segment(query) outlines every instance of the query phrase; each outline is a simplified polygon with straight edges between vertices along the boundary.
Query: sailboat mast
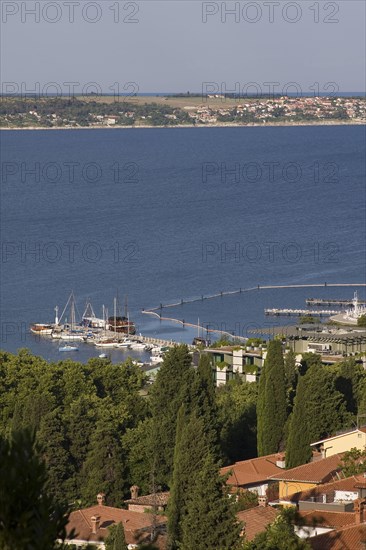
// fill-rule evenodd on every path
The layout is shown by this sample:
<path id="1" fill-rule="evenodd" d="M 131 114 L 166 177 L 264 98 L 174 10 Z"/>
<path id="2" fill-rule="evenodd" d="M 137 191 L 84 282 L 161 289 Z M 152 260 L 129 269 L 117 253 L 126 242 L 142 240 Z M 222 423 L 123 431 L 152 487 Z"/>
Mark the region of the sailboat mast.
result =
<path id="1" fill-rule="evenodd" d="M 75 305 L 74 296 L 72 292 L 71 303 L 71 313 L 71 329 L 73 329 L 75 325 Z"/>
<path id="2" fill-rule="evenodd" d="M 117 299 L 115 296 L 114 301 L 114 329 L 115 333 L 117 331 L 116 328 L 117 330 L 116 323 L 116 317 L 117 303 Z"/>

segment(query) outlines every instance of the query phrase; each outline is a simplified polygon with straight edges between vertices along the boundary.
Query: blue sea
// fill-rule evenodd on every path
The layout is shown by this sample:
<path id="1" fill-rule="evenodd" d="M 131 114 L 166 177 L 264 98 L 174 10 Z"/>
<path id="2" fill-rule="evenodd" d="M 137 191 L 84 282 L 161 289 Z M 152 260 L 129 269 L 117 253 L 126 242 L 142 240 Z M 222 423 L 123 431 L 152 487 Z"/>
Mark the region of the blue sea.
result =
<path id="1" fill-rule="evenodd" d="M 195 128 L 38 131 L 1 131 L 1 348 L 12 351 L 24 346 L 50 360 L 59 360 L 58 344 L 34 338 L 28 331 L 31 322 L 53 322 L 55 305 L 62 310 L 71 291 L 75 294 L 80 315 L 89 298 L 98 317 L 104 304 L 113 313 L 113 299 L 118 291 L 121 307 L 127 294 L 130 314 L 142 334 L 188 342 L 198 333 L 196 329 L 157 319 L 142 313 L 143 309 L 229 290 L 267 285 L 342 283 L 366 283 L 365 236 L 365 126 L 310 126 L 305 127 Z M 252 327 L 268 326 L 282 322 L 264 316 L 265 307 L 304 307 L 307 297 L 351 298 L 355 288 L 326 288 L 262 290 L 188 304 L 165 310 L 167 316 L 245 336 Z M 98 354 L 93 347 L 82 344 L 76 357 L 84 361 Z M 116 350 L 112 359 L 122 360 L 126 354 Z M 359 296 L 365 299 L 365 288 L 359 288 Z"/>

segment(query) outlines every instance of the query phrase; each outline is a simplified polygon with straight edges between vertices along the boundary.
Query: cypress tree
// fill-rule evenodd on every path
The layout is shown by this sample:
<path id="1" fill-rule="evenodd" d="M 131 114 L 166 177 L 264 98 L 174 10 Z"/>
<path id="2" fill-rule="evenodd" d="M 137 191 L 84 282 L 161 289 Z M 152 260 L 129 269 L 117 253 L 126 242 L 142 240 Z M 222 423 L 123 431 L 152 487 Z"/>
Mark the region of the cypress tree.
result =
<path id="1" fill-rule="evenodd" d="M 186 407 L 182 405 L 179 411 L 177 422 L 177 431 L 176 442 L 174 452 L 174 465 L 172 483 L 168 508 L 168 528 L 170 548 L 177 549 L 182 538 L 182 519 L 186 513 L 186 507 L 188 498 L 192 488 L 193 481 L 202 466 L 204 459 L 209 451 L 209 447 L 205 431 L 204 421 L 194 411 L 188 416 L 186 411 Z"/>
<path id="2" fill-rule="evenodd" d="M 198 417 L 203 419 L 205 433 L 212 452 L 214 453 L 217 459 L 220 453 L 219 448 L 219 428 L 217 419 L 218 415 L 212 369 L 209 357 L 205 354 L 200 358 L 200 362 L 197 369 L 190 368 L 186 375 L 186 383 L 182 390 L 183 395 L 182 400 L 185 406 L 187 415 L 194 411 Z"/>
<path id="3" fill-rule="evenodd" d="M 94 503 L 96 494 L 101 491 L 105 492 L 108 505 L 121 506 L 127 486 L 125 472 L 125 464 L 119 431 L 110 418 L 106 417 L 98 420 L 94 431 L 91 438 L 89 451 L 83 468 L 82 475 L 84 482 L 82 485 L 82 495 L 87 503 Z"/>
<path id="4" fill-rule="evenodd" d="M 314 363 L 308 370 L 304 376 L 300 378 L 290 422 L 286 453 L 286 468 L 292 468 L 309 461 L 311 457 L 310 443 L 332 434 L 337 430 L 349 424 L 352 415 L 347 413 L 344 396 L 335 388 L 336 375 L 325 366 Z"/>
<path id="5" fill-rule="evenodd" d="M 128 547 L 126 542 L 125 535 L 122 523 L 120 521 L 117 525 L 114 536 L 114 539 L 113 550 L 128 550 Z"/>
<path id="6" fill-rule="evenodd" d="M 339 364 L 339 370 L 336 382 L 336 388 L 344 395 L 346 403 L 347 410 L 355 416 L 357 415 L 360 401 L 360 396 L 359 392 L 360 384 L 365 376 L 365 372 L 362 366 L 357 364 L 354 358 L 351 358 Z"/>
<path id="7" fill-rule="evenodd" d="M 70 501 L 74 495 L 68 488 L 67 480 L 71 478 L 74 472 L 69 460 L 68 443 L 65 433 L 65 429 L 59 409 L 45 415 L 41 422 L 40 428 L 37 434 L 37 442 L 41 450 L 43 459 L 46 465 L 48 478 L 47 488 L 56 501 L 62 503 Z"/>
<path id="8" fill-rule="evenodd" d="M 287 403 L 287 414 L 289 415 L 291 412 L 293 407 L 293 403 L 296 391 L 297 379 L 298 374 L 296 367 L 296 355 L 293 350 L 289 350 L 286 354 L 284 360 L 284 368 L 286 389 Z"/>
<path id="9" fill-rule="evenodd" d="M 152 423 L 151 446 L 152 461 L 154 465 L 155 473 L 155 477 L 157 484 L 164 486 L 169 486 L 172 474 L 174 449 L 176 433 L 177 414 L 182 403 L 183 393 L 186 383 L 186 377 L 191 365 L 191 359 L 186 345 L 180 345 L 173 348 L 166 355 L 157 376 L 151 392 Z"/>
<path id="10" fill-rule="evenodd" d="M 258 451 L 259 455 L 265 455 L 277 452 L 280 450 L 283 443 L 287 404 L 286 403 L 285 376 L 282 349 L 282 343 L 278 340 L 274 340 L 269 343 L 267 356 L 259 385 L 258 404 Z"/>
<path id="11" fill-rule="evenodd" d="M 234 550 L 239 547 L 241 526 L 236 519 L 232 501 L 224 488 L 224 480 L 219 475 L 218 468 L 213 459 L 212 455 L 208 454 L 195 478 L 187 503 L 187 511 L 182 520 L 182 542 L 180 548 L 184 550 Z"/>

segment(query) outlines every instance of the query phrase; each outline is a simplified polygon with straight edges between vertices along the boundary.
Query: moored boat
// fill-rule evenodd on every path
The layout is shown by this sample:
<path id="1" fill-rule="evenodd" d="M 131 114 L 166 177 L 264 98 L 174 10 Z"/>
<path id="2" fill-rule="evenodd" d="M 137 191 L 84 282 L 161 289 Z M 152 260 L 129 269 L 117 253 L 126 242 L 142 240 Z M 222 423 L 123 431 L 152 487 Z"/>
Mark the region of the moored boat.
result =
<path id="1" fill-rule="evenodd" d="M 135 325 L 133 321 L 129 320 L 129 318 L 125 316 L 113 316 L 108 318 L 109 331 L 110 330 L 114 332 L 133 335 L 136 333 L 136 329 Z"/>
<path id="2" fill-rule="evenodd" d="M 68 352 L 79 351 L 79 348 L 75 346 L 69 346 L 67 345 L 59 348 L 59 352 Z"/>
<path id="3" fill-rule="evenodd" d="M 145 349 L 145 344 L 144 344 L 141 342 L 133 342 L 135 343 L 131 343 L 130 347 L 132 350 L 139 351 L 144 351 Z"/>
<path id="4" fill-rule="evenodd" d="M 100 347 L 109 348 L 116 347 L 117 342 L 115 340 L 107 339 L 105 340 L 103 340 L 95 341 L 94 344 L 96 347 Z"/>
<path id="5" fill-rule="evenodd" d="M 52 334 L 53 330 L 53 326 L 50 324 L 37 323 L 30 326 L 32 327 L 30 328 L 31 332 L 38 335 L 42 335 L 49 336 Z"/>

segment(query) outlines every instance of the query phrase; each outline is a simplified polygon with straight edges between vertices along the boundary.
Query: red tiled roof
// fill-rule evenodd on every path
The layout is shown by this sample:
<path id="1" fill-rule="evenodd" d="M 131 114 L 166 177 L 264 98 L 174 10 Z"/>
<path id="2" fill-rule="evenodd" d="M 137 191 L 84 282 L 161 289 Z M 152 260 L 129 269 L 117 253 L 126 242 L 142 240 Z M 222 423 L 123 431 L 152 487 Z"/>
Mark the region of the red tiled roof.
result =
<path id="1" fill-rule="evenodd" d="M 134 544 L 137 540 L 143 531 L 148 532 L 153 523 L 154 519 L 158 525 L 164 525 L 167 521 L 166 517 L 160 515 L 153 517 L 153 514 L 135 512 L 102 505 L 97 505 L 92 507 L 72 512 L 69 517 L 69 521 L 67 527 L 67 534 L 68 538 L 71 531 L 74 530 L 76 535 L 72 540 L 79 540 L 93 542 L 104 540 L 108 535 L 108 528 L 115 523 L 122 522 L 125 534 L 127 544 Z M 94 516 L 100 516 L 100 527 L 95 535 L 92 531 L 92 527 L 91 518 Z"/>
<path id="2" fill-rule="evenodd" d="M 356 525 L 348 526 L 338 530 L 333 531 L 309 538 L 308 540 L 313 550 L 364 550 L 366 541 L 366 524 L 360 524 Z"/>
<path id="3" fill-rule="evenodd" d="M 141 496 L 124 501 L 127 504 L 131 504 L 151 507 L 156 506 L 167 506 L 170 493 L 168 492 L 159 493 Z"/>
<path id="4" fill-rule="evenodd" d="M 230 466 L 221 469 L 221 475 L 225 475 L 229 472 L 232 472 L 227 481 L 227 485 L 238 486 L 236 487 L 257 484 L 261 482 L 265 482 L 273 475 L 284 470 L 275 464 L 281 455 L 277 454 L 273 454 L 238 462 Z"/>
<path id="5" fill-rule="evenodd" d="M 356 491 L 359 485 L 364 479 L 363 475 L 358 475 L 345 478 L 327 483 L 321 484 L 311 489 L 304 491 L 295 493 L 281 500 L 287 500 L 293 502 L 297 502 L 306 500 L 310 500 L 311 497 L 316 497 L 325 494 L 329 494 L 336 490 L 345 491 Z"/>
<path id="6" fill-rule="evenodd" d="M 352 512 L 335 512 L 323 510 L 318 510 L 314 509 L 316 510 L 308 511 L 298 512 L 299 517 L 303 519 L 306 525 L 315 525 L 323 527 L 329 527 L 337 529 L 343 528 L 343 527 L 355 524 L 355 514 Z"/>
<path id="7" fill-rule="evenodd" d="M 292 481 L 313 483 L 317 484 L 329 481 L 340 469 L 339 465 L 343 454 L 337 454 L 330 457 L 308 463 L 288 470 L 282 471 L 282 473 L 269 477 L 269 479 L 280 481 Z"/>
<path id="8" fill-rule="evenodd" d="M 267 525 L 273 522 L 279 513 L 278 510 L 270 506 L 265 507 L 261 506 L 256 507 L 236 513 L 238 520 L 244 523 L 244 530 L 246 539 L 250 541 L 253 540 L 256 535 L 261 532 L 264 531 Z"/>

